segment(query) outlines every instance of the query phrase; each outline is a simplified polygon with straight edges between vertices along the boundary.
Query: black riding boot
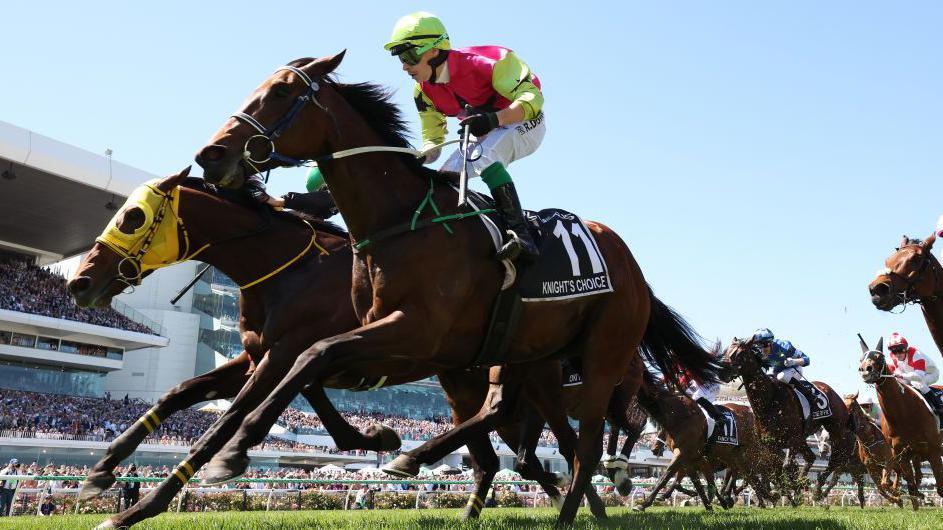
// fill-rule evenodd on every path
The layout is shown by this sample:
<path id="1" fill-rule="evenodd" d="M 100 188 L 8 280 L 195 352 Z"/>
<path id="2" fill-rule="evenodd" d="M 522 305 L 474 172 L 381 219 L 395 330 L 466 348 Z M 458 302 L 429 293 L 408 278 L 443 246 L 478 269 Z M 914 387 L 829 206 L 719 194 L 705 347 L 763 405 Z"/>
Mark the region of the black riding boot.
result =
<path id="1" fill-rule="evenodd" d="M 726 419 L 725 415 L 712 403 L 704 397 L 699 397 L 696 401 L 708 414 L 714 420 L 719 423 L 724 423 Z"/>
<path id="2" fill-rule="evenodd" d="M 516 235 L 496 253 L 499 260 L 509 259 L 514 260 L 521 258 L 534 261 L 539 255 L 539 251 L 530 234 L 515 187 L 513 182 L 507 182 L 496 187 L 491 190 L 498 211 L 503 218 L 509 230 Z"/>
<path id="3" fill-rule="evenodd" d="M 943 402 L 935 391 L 931 389 L 923 395 L 927 400 L 931 406 L 935 410 L 937 415 L 943 418 Z"/>

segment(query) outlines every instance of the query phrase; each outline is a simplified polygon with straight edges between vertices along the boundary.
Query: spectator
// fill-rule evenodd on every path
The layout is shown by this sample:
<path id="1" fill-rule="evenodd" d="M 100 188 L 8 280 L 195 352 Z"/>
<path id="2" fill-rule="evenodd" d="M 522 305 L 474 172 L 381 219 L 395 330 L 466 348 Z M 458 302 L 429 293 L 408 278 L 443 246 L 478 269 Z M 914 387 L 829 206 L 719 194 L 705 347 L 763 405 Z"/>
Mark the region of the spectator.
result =
<path id="1" fill-rule="evenodd" d="M 49 516 L 53 514 L 56 508 L 50 496 L 46 496 L 40 508 L 40 515 L 45 516 Z"/>
<path id="2" fill-rule="evenodd" d="M 4 479 L 0 484 L 0 517 L 12 515 L 12 510 L 14 497 L 20 481 L 16 479 Z M 11 475 L 18 475 L 20 472 L 18 459 L 14 458 L 9 461 L 7 466 L 0 470 L 0 476 Z"/>
<path id="3" fill-rule="evenodd" d="M 137 503 L 139 499 L 141 483 L 135 480 L 136 481 L 131 481 L 123 482 L 121 486 L 122 492 L 122 497 L 124 505 L 124 509 L 126 510 Z M 138 475 L 136 465 L 132 463 L 128 469 L 128 473 L 123 476 L 137 478 L 140 476 Z"/>

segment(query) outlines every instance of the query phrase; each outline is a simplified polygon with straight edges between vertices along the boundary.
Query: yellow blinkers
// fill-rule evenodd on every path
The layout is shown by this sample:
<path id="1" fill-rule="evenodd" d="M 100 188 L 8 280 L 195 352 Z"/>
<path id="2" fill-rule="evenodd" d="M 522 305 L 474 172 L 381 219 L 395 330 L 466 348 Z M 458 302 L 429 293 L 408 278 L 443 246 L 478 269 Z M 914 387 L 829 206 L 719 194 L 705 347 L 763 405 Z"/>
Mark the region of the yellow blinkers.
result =
<path id="1" fill-rule="evenodd" d="M 136 277 L 130 277 L 118 272 L 128 280 L 139 280 L 144 272 L 160 268 L 176 262 L 181 254 L 177 228 L 182 228 L 178 215 L 180 191 L 176 186 L 168 193 L 161 192 L 156 186 L 159 180 L 154 179 L 135 189 L 122 207 L 111 220 L 96 241 L 106 246 L 124 258 L 121 262 L 128 261 L 136 268 Z M 144 213 L 144 222 L 130 234 L 122 232 L 117 225 L 121 217 L 131 208 L 139 208 Z M 188 248 L 189 244 L 184 230 L 184 243 Z M 171 222 L 166 222 L 168 214 L 174 218 Z"/>

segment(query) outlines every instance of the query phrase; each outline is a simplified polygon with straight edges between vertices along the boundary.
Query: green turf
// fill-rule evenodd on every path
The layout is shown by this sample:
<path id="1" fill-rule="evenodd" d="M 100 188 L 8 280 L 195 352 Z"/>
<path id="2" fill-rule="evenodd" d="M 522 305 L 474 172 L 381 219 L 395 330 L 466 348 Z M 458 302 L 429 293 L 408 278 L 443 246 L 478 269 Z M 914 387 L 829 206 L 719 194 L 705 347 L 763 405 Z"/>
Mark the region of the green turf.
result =
<path id="1" fill-rule="evenodd" d="M 551 509 L 518 509 L 504 508 L 487 510 L 480 522 L 461 523 L 459 510 L 393 510 L 358 512 L 330 511 L 166 514 L 133 527 L 143 530 L 293 530 L 322 528 L 360 530 L 377 528 L 390 529 L 455 530 L 466 529 L 551 529 L 557 513 Z M 651 529 L 780 530 L 810 529 L 875 530 L 919 529 L 926 530 L 943 528 L 943 509 L 923 509 L 919 512 L 894 508 L 878 508 L 863 510 L 855 508 L 814 508 L 736 509 L 726 512 L 705 513 L 701 508 L 654 508 L 641 515 L 624 509 L 609 509 L 610 521 L 598 525 L 585 510 L 578 516 L 576 528 L 627 528 L 643 530 Z M 101 515 L 64 515 L 47 518 L 33 517 L 18 517 L 0 520 L 0 529 L 15 529 L 30 530 L 47 528 L 56 530 L 91 529 L 105 518 Z"/>

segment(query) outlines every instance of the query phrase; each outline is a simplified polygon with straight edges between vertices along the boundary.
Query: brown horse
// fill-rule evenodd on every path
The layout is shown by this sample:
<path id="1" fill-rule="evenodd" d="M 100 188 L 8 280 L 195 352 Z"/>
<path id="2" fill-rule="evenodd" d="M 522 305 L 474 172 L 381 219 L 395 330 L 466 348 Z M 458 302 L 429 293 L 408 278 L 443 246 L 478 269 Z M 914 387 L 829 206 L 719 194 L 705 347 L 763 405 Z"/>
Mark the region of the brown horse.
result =
<path id="1" fill-rule="evenodd" d="M 924 240 L 910 239 L 905 235 L 900 245 L 891 256 L 885 260 L 885 267 L 869 285 L 872 302 L 879 310 L 890 311 L 899 305 L 920 304 L 928 327 L 939 351 L 943 352 L 943 268 L 931 251 L 937 236 L 933 234 Z"/>
<path id="2" fill-rule="evenodd" d="M 428 204 L 441 204 L 441 215 L 457 214 L 457 191 L 447 186 L 433 186 L 440 175 L 423 167 L 415 157 L 375 150 L 342 158 L 350 149 L 382 145 L 407 149 L 406 123 L 384 89 L 370 84 L 341 84 L 329 76 L 341 62 L 343 53 L 322 59 L 300 59 L 276 71 L 253 92 L 243 110 L 224 124 L 195 158 L 209 181 L 239 188 L 248 174 L 316 159 L 358 250 L 354 259 L 352 299 L 361 327 L 317 343 L 307 349 L 260 407 L 246 417 L 238 433 L 214 459 L 206 473 L 215 482 L 241 475 L 247 463 L 246 450 L 261 441 L 281 412 L 303 387 L 340 373 L 370 378 L 401 374 L 424 366 L 439 372 L 475 365 L 505 269 L 495 258 L 490 236 L 476 222 L 452 222 L 449 230 L 420 215 L 421 230 L 411 230 L 410 220 Z M 433 461 L 463 444 L 467 436 L 484 433 L 511 410 L 534 363 L 550 358 L 582 357 L 584 383 L 578 416 L 580 423 L 574 478 L 558 521 L 571 524 L 601 454 L 603 421 L 613 389 L 625 373 L 651 323 L 655 300 L 627 246 L 614 232 L 600 223 L 588 223 L 610 274 L 612 293 L 555 302 L 525 304 L 505 358 L 507 364 L 492 368 L 488 398 L 474 419 L 398 458 L 387 469 L 401 475 L 414 475 L 420 463 Z M 700 348 L 653 350 L 652 360 L 666 372 L 675 362 L 691 367 L 698 376 L 714 378 L 712 359 Z"/>
<path id="3" fill-rule="evenodd" d="M 769 497 L 769 490 L 758 478 L 756 471 L 757 463 L 763 460 L 764 453 L 768 452 L 756 435 L 753 413 L 747 406 L 730 404 L 726 405 L 737 420 L 740 445 L 718 444 L 708 444 L 707 421 L 700 407 L 687 395 L 670 391 L 657 383 L 651 375 L 647 375 L 638 395 L 639 404 L 647 411 L 653 421 L 667 433 L 666 443 L 675 456 L 647 498 L 635 510 L 642 511 L 653 504 L 659 492 L 671 477 L 685 475 L 689 477 L 706 510 L 711 511 L 710 498 L 716 496 L 725 509 L 733 505 L 732 500 L 717 491 L 714 479 L 716 469 L 727 468 L 730 473 L 741 475 L 762 496 Z M 708 489 L 706 495 L 698 477 L 699 472 L 705 477 Z"/>
<path id="4" fill-rule="evenodd" d="M 938 495 L 943 495 L 943 442 L 936 417 L 916 390 L 898 381 L 888 370 L 884 355 L 882 337 L 874 349 L 870 349 L 865 342 L 861 340 L 862 357 L 859 372 L 864 382 L 875 385 L 882 413 L 881 428 L 886 439 L 890 441 L 891 448 L 900 468 L 900 473 L 906 482 L 913 509 L 918 510 L 918 493 L 919 483 L 916 478 L 914 468 L 919 469 L 921 461 L 929 461 L 935 479 Z"/>
<path id="5" fill-rule="evenodd" d="M 219 368 L 185 382 L 163 395 L 153 408 L 114 441 L 83 484 L 82 499 L 96 496 L 116 482 L 113 471 L 169 415 L 205 400 L 237 397 L 229 410 L 192 448 L 188 459 L 179 465 L 171 479 L 133 508 L 107 523 L 123 527 L 162 510 L 181 486 L 235 430 L 243 414 L 259 403 L 259 374 L 284 372 L 306 345 L 357 324 L 351 304 L 335 302 L 349 300 L 352 254 L 344 232 L 332 224 L 285 213 L 275 215 L 239 203 L 239 195 L 223 195 L 199 179 L 187 179 L 187 171 L 138 189 L 116 216 L 110 237 L 92 248 L 68 285 L 79 305 L 105 305 L 128 284 L 137 283 L 152 270 L 192 256 L 195 251 L 243 286 L 265 279 L 241 290 L 241 329 L 245 352 Z M 399 446 L 399 438 L 389 429 L 375 425 L 362 435 L 342 419 L 316 384 L 302 389 L 340 449 L 392 450 Z M 476 375 L 439 373 L 457 421 L 475 415 L 487 392 L 486 372 L 478 369 Z M 499 465 L 487 436 L 469 442 L 479 484 L 478 499 L 483 498 Z M 560 440 L 561 454 L 571 459 L 576 436 L 564 417 L 561 404 L 553 402 L 545 407 L 556 414 L 549 422 Z M 553 484 L 554 476 L 544 473 L 535 455 L 523 452 L 518 471 L 544 484 L 551 498 L 560 496 Z M 540 365 L 532 375 L 542 383 L 528 393 L 535 399 L 546 393 L 552 399 L 559 394 L 544 390 L 562 384 L 558 365 Z M 517 447 L 524 434 L 519 421 L 498 429 L 510 447 Z M 326 380 L 327 385 L 336 388 L 364 387 L 363 381 L 350 375 Z M 393 384 L 431 375 L 425 370 L 387 381 Z M 465 516 L 476 517 L 483 504 L 473 496 Z M 121 257 L 125 251 L 112 245 L 136 249 L 146 247 L 161 250 L 127 253 L 135 258 Z M 597 496 L 589 492 L 594 515 L 605 513 Z M 526 437 L 536 439 L 543 424 L 542 419 L 536 432 L 530 431 Z M 279 355 L 289 359 L 275 365 Z M 229 223 L 213 222 L 223 216 Z"/>
<path id="6" fill-rule="evenodd" d="M 890 444 L 875 421 L 866 414 L 857 400 L 858 392 L 844 396 L 844 401 L 853 419 L 854 430 L 857 450 L 854 461 L 855 465 L 860 464 L 871 478 L 879 494 L 891 502 L 902 506 L 899 492 L 896 487 L 891 484 L 890 477 L 893 473 L 899 477 L 899 471 L 897 463 L 894 459 Z"/>
<path id="7" fill-rule="evenodd" d="M 849 429 L 849 414 L 841 399 L 828 384 L 816 381 L 812 383 L 827 396 L 832 412 L 831 417 L 814 421 L 808 431 L 800 403 L 789 385 L 768 376 L 764 372 L 759 352 L 755 349 L 752 338 L 745 341 L 735 339 L 725 353 L 725 358 L 733 370 L 726 375 L 731 379 L 735 371 L 742 379 L 753 410 L 761 437 L 769 439 L 774 447 L 785 449 L 790 453 L 784 467 L 797 488 L 800 477 L 805 477 L 815 460 L 815 456 L 806 441 L 809 435 L 824 427 L 829 433 L 832 440 L 849 440 L 846 434 Z M 826 470 L 818 476 L 816 483 L 815 498 L 820 498 L 825 477 L 843 464 L 853 451 L 852 444 L 837 443 L 832 449 Z M 798 474 L 788 472 L 796 454 L 802 454 L 805 464 Z M 790 488 L 782 489 L 795 505 L 797 501 Z"/>

